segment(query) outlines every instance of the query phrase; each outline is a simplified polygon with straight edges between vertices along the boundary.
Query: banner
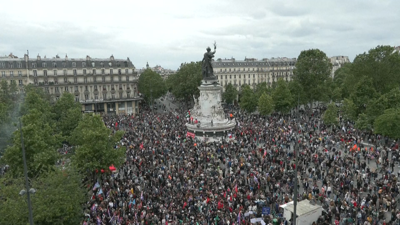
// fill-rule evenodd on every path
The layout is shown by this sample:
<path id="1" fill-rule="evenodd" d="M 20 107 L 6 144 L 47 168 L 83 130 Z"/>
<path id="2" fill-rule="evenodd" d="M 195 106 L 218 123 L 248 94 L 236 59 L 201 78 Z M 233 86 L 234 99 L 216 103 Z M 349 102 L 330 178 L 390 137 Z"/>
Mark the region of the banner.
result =
<path id="1" fill-rule="evenodd" d="M 186 136 L 189 137 L 195 138 L 195 134 L 190 132 L 189 133 L 188 131 Z"/>

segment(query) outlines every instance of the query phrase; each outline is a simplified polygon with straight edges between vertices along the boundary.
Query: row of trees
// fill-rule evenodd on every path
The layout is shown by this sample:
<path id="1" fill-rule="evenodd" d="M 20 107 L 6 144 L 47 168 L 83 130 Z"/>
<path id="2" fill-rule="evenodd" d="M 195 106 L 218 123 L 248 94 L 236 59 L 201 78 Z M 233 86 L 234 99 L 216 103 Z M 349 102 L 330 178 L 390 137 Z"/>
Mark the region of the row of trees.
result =
<path id="1" fill-rule="evenodd" d="M 95 171 L 108 168 L 112 163 L 117 167 L 123 163 L 125 151 L 122 147 L 114 149 L 123 134 L 122 132 L 112 133 L 104 124 L 100 116 L 89 114 L 82 115 L 80 104 L 74 101 L 74 95 L 65 92 L 55 104 L 50 103 L 48 95 L 39 88 L 27 86 L 25 97 L 17 114 L 21 117 L 26 159 L 30 186 L 38 191 L 31 197 L 35 224 L 79 224 L 84 216 L 82 208 L 87 198 L 87 191 L 82 182 L 85 178 L 98 176 Z M 16 130 L 13 134 L 10 143 L 1 159 L 0 164 L 9 165 L 9 171 L 0 180 L 0 224 L 7 224 L 11 221 L 15 224 L 27 224 L 28 218 L 27 203 L 24 196 L 18 196 L 20 190 L 25 189 L 23 180 L 23 163 L 20 130 Z M 64 145 L 74 146 L 74 153 L 64 157 L 56 151 Z M 66 163 L 60 166 L 60 160 Z"/>
<path id="2" fill-rule="evenodd" d="M 355 122 L 356 127 L 362 130 L 369 131 L 394 138 L 400 138 L 400 117 L 399 113 L 400 107 L 400 54 L 389 46 L 378 46 L 367 53 L 357 55 L 353 63 L 346 64 L 336 71 L 333 80 L 330 75 L 332 67 L 329 59 L 324 52 L 314 49 L 302 51 L 297 59 L 293 79 L 287 83 L 281 79 L 269 86 L 265 83 L 259 83 L 253 91 L 247 84 L 241 87 L 239 106 L 247 112 L 254 112 L 257 108 L 261 115 L 268 115 L 274 111 L 285 114 L 298 104 L 312 106 L 314 102 L 321 102 L 329 104 L 323 118 L 325 123 L 329 125 L 338 124 L 339 112 L 344 120 Z M 223 96 L 227 103 L 232 103 L 237 97 L 238 93 L 233 85 L 228 85 Z M 339 107 L 333 103 L 338 103 Z"/>

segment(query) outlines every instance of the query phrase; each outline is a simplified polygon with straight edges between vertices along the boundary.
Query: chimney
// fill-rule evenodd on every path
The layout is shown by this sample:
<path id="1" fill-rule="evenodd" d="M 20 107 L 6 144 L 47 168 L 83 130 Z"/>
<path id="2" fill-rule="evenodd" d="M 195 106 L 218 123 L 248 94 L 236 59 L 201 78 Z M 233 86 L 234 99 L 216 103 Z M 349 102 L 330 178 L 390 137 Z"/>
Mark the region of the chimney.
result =
<path id="1" fill-rule="evenodd" d="M 66 53 L 65 60 L 68 60 L 68 57 Z"/>
<path id="2" fill-rule="evenodd" d="M 114 61 L 114 56 L 112 54 L 110 57 L 111 62 L 112 61 Z"/>
<path id="3" fill-rule="evenodd" d="M 37 60 L 40 61 L 41 59 L 40 55 L 38 54 L 37 56 Z"/>
<path id="4" fill-rule="evenodd" d="M 86 61 L 90 61 L 91 60 L 90 56 L 87 55 L 86 57 Z"/>

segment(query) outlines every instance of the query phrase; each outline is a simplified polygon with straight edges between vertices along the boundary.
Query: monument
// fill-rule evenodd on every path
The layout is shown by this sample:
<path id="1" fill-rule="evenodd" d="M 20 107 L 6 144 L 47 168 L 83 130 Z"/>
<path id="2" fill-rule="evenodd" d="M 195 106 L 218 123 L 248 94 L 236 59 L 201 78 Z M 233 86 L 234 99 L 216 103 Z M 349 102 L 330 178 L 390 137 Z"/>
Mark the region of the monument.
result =
<path id="1" fill-rule="evenodd" d="M 197 139 L 202 140 L 206 139 L 209 140 L 219 140 L 223 138 L 228 138 L 229 133 L 236 127 L 236 121 L 230 118 L 226 118 L 225 113 L 222 107 L 222 87 L 219 83 L 217 78 L 214 74 L 212 63 L 214 55 L 216 52 L 216 43 L 214 43 L 214 50 L 212 53 L 210 47 L 207 48 L 202 61 L 202 73 L 203 77 L 201 85 L 197 88 L 200 90 L 200 95 L 198 99 L 193 96 L 195 103 L 193 109 L 190 110 L 191 113 L 189 122 L 186 124 L 189 134 Z"/>

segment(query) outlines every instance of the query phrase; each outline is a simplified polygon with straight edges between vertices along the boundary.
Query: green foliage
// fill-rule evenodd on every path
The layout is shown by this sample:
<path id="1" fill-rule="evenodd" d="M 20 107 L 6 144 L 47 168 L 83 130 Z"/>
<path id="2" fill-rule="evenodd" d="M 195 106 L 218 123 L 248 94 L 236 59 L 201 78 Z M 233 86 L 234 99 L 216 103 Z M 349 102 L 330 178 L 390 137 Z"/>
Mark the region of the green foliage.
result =
<path id="1" fill-rule="evenodd" d="M 29 177 L 34 177 L 46 172 L 53 168 L 58 158 L 58 155 L 56 151 L 61 145 L 60 135 L 54 133 L 53 129 L 46 120 L 46 116 L 36 109 L 32 109 L 29 114 L 22 117 L 22 122 L 24 126 L 22 127 L 28 172 Z M 12 145 L 7 148 L 2 159 L 6 164 L 10 165 L 10 172 L 14 177 L 23 176 L 23 165 L 20 130 L 16 130 L 13 135 Z"/>
<path id="2" fill-rule="evenodd" d="M 339 102 L 342 98 L 342 94 L 343 92 L 341 88 L 339 87 L 337 87 L 333 89 L 331 97 L 332 101 L 337 102 Z"/>
<path id="3" fill-rule="evenodd" d="M 277 80 L 277 85 L 272 95 L 273 101 L 275 105 L 275 110 L 284 114 L 286 114 L 290 112 L 291 107 L 293 104 L 294 100 L 291 93 L 287 83 L 282 79 Z"/>
<path id="4" fill-rule="evenodd" d="M 81 187 L 81 179 L 79 175 L 71 169 L 63 171 L 55 169 L 51 172 L 49 172 L 38 178 L 32 180 L 31 185 L 37 192 L 31 195 L 31 199 L 35 224 L 41 224 L 45 225 L 56 224 L 77 224 L 81 221 L 82 215 L 81 205 L 86 201 L 84 191 Z M 26 195 L 20 196 L 19 194 L 20 190 L 25 189 L 23 179 L 19 178 L 15 178 L 5 177 L 0 180 L 0 207 L 0 224 L 19 224 L 24 225 L 28 223 L 28 209 Z"/>
<path id="5" fill-rule="evenodd" d="M 255 91 L 255 95 L 258 100 L 264 93 L 271 94 L 272 94 L 272 88 L 269 87 L 266 82 L 261 82 L 263 83 L 258 83 L 256 86 Z"/>
<path id="6" fill-rule="evenodd" d="M 335 71 L 335 73 L 333 81 L 336 88 L 341 88 L 342 92 L 342 94 L 341 94 L 344 98 L 348 98 L 353 91 L 354 85 L 357 81 L 353 75 L 351 73 L 351 63 L 346 63 L 340 68 Z"/>
<path id="7" fill-rule="evenodd" d="M 293 99 L 292 107 L 296 107 L 299 104 L 305 104 L 307 103 L 306 98 L 305 92 L 304 92 L 303 88 L 299 82 L 295 80 L 290 80 L 292 81 L 288 82 L 288 86 Z"/>
<path id="8" fill-rule="evenodd" d="M 114 148 L 123 136 L 123 131 L 119 131 L 114 134 L 105 126 L 100 116 L 89 114 L 85 114 L 72 134 L 70 142 L 76 147 L 75 154 L 72 158 L 72 162 L 83 174 L 90 175 L 96 170 L 106 169 L 113 164 L 118 167 L 123 163 L 125 152 L 125 147 L 120 146 L 114 150 Z"/>
<path id="9" fill-rule="evenodd" d="M 159 74 L 155 72 L 150 69 L 146 69 L 140 76 L 138 82 L 138 89 L 140 93 L 144 94 L 144 99 L 145 97 L 146 101 L 151 101 L 151 98 L 156 99 L 164 95 L 167 91 L 165 83 L 163 79 Z"/>
<path id="10" fill-rule="evenodd" d="M 274 109 L 274 105 L 273 100 L 271 96 L 265 92 L 261 95 L 261 96 L 258 101 L 258 111 L 259 111 L 261 115 L 265 116 L 270 114 L 272 113 Z"/>
<path id="11" fill-rule="evenodd" d="M 330 103 L 327 108 L 327 109 L 324 113 L 322 118 L 324 123 L 329 126 L 336 125 L 338 125 L 338 114 L 337 116 L 338 109 L 335 103 Z"/>
<path id="12" fill-rule="evenodd" d="M 257 107 L 257 100 L 253 91 L 249 85 L 243 85 L 239 104 L 241 109 L 245 110 L 247 112 L 251 113 L 255 111 Z"/>
<path id="13" fill-rule="evenodd" d="M 365 112 L 366 107 L 368 106 L 372 99 L 373 99 L 378 96 L 372 84 L 372 79 L 367 78 L 363 78 L 354 86 L 354 90 L 350 96 L 350 98 L 353 102 L 356 108 L 356 115 L 358 115 Z"/>
<path id="14" fill-rule="evenodd" d="M 343 118 L 346 120 L 355 121 L 355 120 L 357 117 L 356 111 L 356 107 L 354 103 L 351 99 L 345 98 L 342 105 Z"/>
<path id="15" fill-rule="evenodd" d="M 234 102 L 237 98 L 238 92 L 236 88 L 230 83 L 225 87 L 225 92 L 223 94 L 223 100 L 228 104 L 233 104 Z"/>
<path id="16" fill-rule="evenodd" d="M 400 137 L 400 108 L 393 108 L 385 110 L 384 114 L 380 115 L 375 121 L 374 126 L 374 132 L 377 134 L 381 134 L 389 137 L 395 139 L 399 139 Z"/>
<path id="17" fill-rule="evenodd" d="M 310 102 L 322 100 L 321 97 L 324 89 L 325 81 L 329 78 L 332 67 L 329 59 L 324 52 L 317 49 L 312 49 L 310 50 L 306 50 L 301 52 L 298 58 L 296 63 L 296 67 L 293 72 L 294 72 L 294 78 L 303 88 L 307 101 Z"/>
<path id="18" fill-rule="evenodd" d="M 171 92 L 177 99 L 181 99 L 186 101 L 190 101 L 194 94 L 197 98 L 200 93 L 198 88 L 201 84 L 202 76 L 201 62 L 192 62 L 190 63 L 183 63 L 178 70 L 174 75 L 168 77 L 167 84 L 168 88 Z"/>
<path id="19" fill-rule="evenodd" d="M 372 123 L 371 118 L 366 115 L 365 113 L 361 113 L 358 117 L 355 124 L 355 127 L 360 130 L 371 131 L 372 129 Z"/>
<path id="20" fill-rule="evenodd" d="M 67 139 L 71 135 L 72 131 L 76 128 L 80 121 L 82 117 L 81 106 L 78 102 L 75 102 L 74 96 L 70 93 L 64 93 L 61 97 L 52 107 L 52 111 L 54 114 L 54 119 L 56 123 L 56 127 L 59 132 Z"/>
<path id="21" fill-rule="evenodd" d="M 360 80 L 365 77 L 371 79 L 371 83 L 373 88 L 380 94 L 384 94 L 388 92 L 392 89 L 400 85 L 400 56 L 398 53 L 394 53 L 394 48 L 390 46 L 378 46 L 370 50 L 366 53 L 361 54 L 356 56 L 353 63 L 351 67 L 351 72 L 356 80 Z"/>

